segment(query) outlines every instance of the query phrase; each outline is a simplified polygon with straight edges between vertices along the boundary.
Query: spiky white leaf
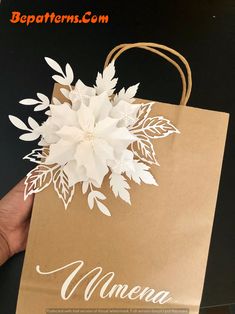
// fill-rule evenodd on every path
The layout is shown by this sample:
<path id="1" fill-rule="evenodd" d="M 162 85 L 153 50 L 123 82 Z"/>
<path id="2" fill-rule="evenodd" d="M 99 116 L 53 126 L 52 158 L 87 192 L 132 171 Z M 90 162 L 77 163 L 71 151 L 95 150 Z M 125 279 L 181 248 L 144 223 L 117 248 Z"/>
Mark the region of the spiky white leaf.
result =
<path id="1" fill-rule="evenodd" d="M 9 119 L 13 125 L 19 129 L 23 130 L 27 130 L 28 131 L 29 129 L 24 122 L 19 119 L 19 118 L 12 115 L 7 116 L 9 117 Z"/>
<path id="2" fill-rule="evenodd" d="M 133 179 L 136 183 L 140 184 L 141 182 L 142 181 L 147 184 L 156 185 L 156 186 L 158 185 L 155 179 L 149 171 L 149 166 L 148 166 L 141 162 L 134 160 L 134 168 L 135 169 L 126 171 L 126 175 L 127 175 L 129 179 Z"/>
<path id="3" fill-rule="evenodd" d="M 114 62 L 112 62 L 104 69 L 103 74 L 99 73 L 98 74 L 96 80 L 96 86 L 95 86 L 97 94 L 99 95 L 103 93 L 103 92 L 107 92 L 108 96 L 111 96 L 117 83 L 117 79 L 115 78 L 114 77 L 115 73 L 115 69 Z"/>
<path id="4" fill-rule="evenodd" d="M 135 97 L 136 94 L 140 83 L 138 83 L 136 84 L 131 86 L 126 90 L 125 95 L 128 99 L 133 99 L 131 98 Z"/>
<path id="5" fill-rule="evenodd" d="M 130 199 L 130 195 L 128 191 L 128 190 L 130 187 L 125 178 L 123 175 L 115 173 L 111 173 L 110 178 L 110 186 L 116 198 L 118 196 L 126 202 L 130 204 L 131 204 Z"/>
<path id="6" fill-rule="evenodd" d="M 130 103 L 134 103 L 132 102 L 136 99 L 132 98 L 136 95 L 138 89 L 139 83 L 132 86 L 130 86 L 126 91 L 123 87 L 119 92 L 119 93 L 115 95 L 114 100 L 114 105 L 116 105 L 120 100 L 124 100 Z"/>

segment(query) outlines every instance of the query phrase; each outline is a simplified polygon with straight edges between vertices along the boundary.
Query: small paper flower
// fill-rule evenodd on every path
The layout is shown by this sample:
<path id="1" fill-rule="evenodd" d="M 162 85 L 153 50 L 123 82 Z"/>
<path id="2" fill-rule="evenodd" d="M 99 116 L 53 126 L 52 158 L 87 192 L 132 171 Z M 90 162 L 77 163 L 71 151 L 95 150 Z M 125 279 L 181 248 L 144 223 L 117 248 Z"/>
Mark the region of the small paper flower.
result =
<path id="1" fill-rule="evenodd" d="M 115 93 L 117 78 L 114 78 L 115 72 L 114 62 L 108 65 L 102 74 L 98 73 L 95 86 L 91 87 L 86 85 L 79 79 L 73 88 L 72 83 L 75 76 L 70 65 L 66 64 L 65 73 L 57 62 L 49 58 L 45 58 L 50 67 L 58 73 L 51 78 L 68 88 L 60 88 L 62 94 L 68 99 L 63 104 L 55 98 L 50 102 L 47 96 L 41 93 L 37 93 L 38 99 L 25 99 L 19 102 L 24 105 L 31 105 L 36 106 L 34 110 L 39 111 L 48 110 L 45 112 L 47 119 L 40 126 L 31 116 L 28 120 L 29 127 L 17 117 L 9 116 L 12 123 L 18 128 L 27 132 L 19 137 L 23 140 L 34 140 L 39 139 L 39 147 L 23 158 L 38 164 L 27 176 L 25 183 L 25 199 L 28 195 L 41 191 L 52 183 L 58 195 L 62 200 L 66 209 L 71 201 L 77 184 L 81 184 L 83 194 L 88 193 L 88 206 L 92 209 L 95 205 L 104 214 L 110 216 L 110 211 L 103 202 L 106 198 L 104 194 L 97 189 L 102 189 L 102 184 L 106 175 L 110 182 L 110 187 L 115 195 L 131 205 L 128 180 L 132 180 L 138 184 L 143 183 L 157 185 L 156 180 L 149 171 L 152 164 L 158 165 L 151 140 L 165 137 L 173 133 L 180 133 L 169 121 L 161 116 L 149 117 L 153 103 L 134 105 L 134 97 L 137 91 L 139 83 L 126 89 L 121 89 L 119 93 Z"/>

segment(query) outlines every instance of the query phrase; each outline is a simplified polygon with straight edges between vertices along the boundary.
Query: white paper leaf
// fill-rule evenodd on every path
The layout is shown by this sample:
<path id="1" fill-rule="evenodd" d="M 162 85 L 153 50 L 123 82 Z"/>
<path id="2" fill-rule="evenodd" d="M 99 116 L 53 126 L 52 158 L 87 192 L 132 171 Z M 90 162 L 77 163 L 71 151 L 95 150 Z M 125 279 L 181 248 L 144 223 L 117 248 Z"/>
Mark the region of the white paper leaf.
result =
<path id="1" fill-rule="evenodd" d="M 48 110 L 44 113 L 49 116 L 51 115 L 51 111 L 49 110 Z"/>
<path id="2" fill-rule="evenodd" d="M 138 83 L 134 85 L 129 87 L 126 91 L 125 94 L 128 98 L 128 99 L 132 99 L 136 94 L 139 86 L 139 83 Z"/>
<path id="3" fill-rule="evenodd" d="M 62 69 L 60 65 L 54 60 L 48 57 L 45 57 L 45 60 L 50 67 L 54 70 L 59 73 L 64 74 Z"/>
<path id="4" fill-rule="evenodd" d="M 90 209 L 93 209 L 94 205 L 95 198 L 94 193 L 94 191 L 91 191 L 88 195 L 88 205 Z"/>
<path id="5" fill-rule="evenodd" d="M 39 101 L 34 99 L 26 98 L 28 99 L 24 99 L 18 102 L 21 104 L 26 105 L 33 105 L 38 104 L 41 102 Z"/>
<path id="6" fill-rule="evenodd" d="M 73 71 L 70 65 L 70 64 L 67 63 L 65 69 L 65 71 L 67 83 L 69 85 L 73 82 L 74 76 Z"/>
<path id="7" fill-rule="evenodd" d="M 158 185 L 155 179 L 149 171 L 148 172 L 149 168 L 150 167 L 141 162 L 134 160 L 134 169 L 132 170 L 126 171 L 126 176 L 127 174 L 128 178 L 133 180 L 138 184 L 142 183 L 140 182 L 142 181 L 147 184 L 156 185 L 156 186 Z"/>
<path id="8" fill-rule="evenodd" d="M 158 186 L 158 185 L 155 179 L 149 171 L 143 171 L 140 175 L 141 180 L 146 184 L 154 185 Z"/>
<path id="9" fill-rule="evenodd" d="M 111 214 L 107 207 L 102 203 L 100 201 L 96 201 L 97 206 L 100 211 L 107 216 L 111 216 Z"/>
<path id="10" fill-rule="evenodd" d="M 69 90 L 65 88 L 61 88 L 60 90 L 63 95 L 68 99 L 69 99 L 69 95 L 70 91 Z"/>
<path id="11" fill-rule="evenodd" d="M 89 182 L 88 181 L 84 181 L 82 184 L 82 193 L 85 194 L 88 190 L 89 186 Z"/>
<path id="12" fill-rule="evenodd" d="M 26 133 L 20 136 L 19 139 L 23 140 L 24 141 L 33 141 L 39 138 L 40 135 L 32 132 L 33 133 Z"/>
<path id="13" fill-rule="evenodd" d="M 35 120 L 31 117 L 29 117 L 28 120 L 29 125 L 33 130 L 39 127 L 39 125 L 36 120 Z"/>
<path id="14" fill-rule="evenodd" d="M 98 203 L 99 201 L 97 199 L 101 200 L 105 200 L 106 198 L 104 194 L 98 191 L 96 191 L 92 190 L 88 195 L 88 205 L 91 210 L 94 206 L 94 202 Z"/>
<path id="15" fill-rule="evenodd" d="M 42 111 L 48 108 L 49 105 L 45 104 L 39 104 L 41 105 L 37 105 L 34 109 L 34 111 Z"/>
<path id="16" fill-rule="evenodd" d="M 139 83 L 129 87 L 125 92 L 125 89 L 123 88 L 121 89 L 118 94 L 115 95 L 114 100 L 114 105 L 116 105 L 120 100 L 124 100 L 130 103 L 133 103 L 135 99 L 133 98 L 136 94 L 139 86 Z"/>
<path id="17" fill-rule="evenodd" d="M 173 133 L 180 133 L 174 125 L 167 119 L 161 116 L 157 116 L 155 117 L 151 117 L 146 119 L 142 126 L 142 130 L 145 134 L 147 136 L 152 139 L 161 138 L 165 137 Z"/>
<path id="18" fill-rule="evenodd" d="M 114 62 L 112 62 L 104 69 L 103 74 L 99 73 L 98 74 L 96 80 L 96 90 L 98 95 L 102 94 L 103 92 L 107 92 L 108 96 L 111 96 L 117 83 L 117 79 L 115 78 L 114 77 L 115 73 L 115 69 Z"/>
<path id="19" fill-rule="evenodd" d="M 37 93 L 37 97 L 41 100 L 43 104 L 48 105 L 50 104 L 50 102 L 49 98 L 45 95 L 41 93 Z"/>
<path id="20" fill-rule="evenodd" d="M 26 177 L 25 184 L 24 198 L 26 199 L 29 195 L 42 191 L 44 189 L 51 183 L 52 179 L 52 172 L 51 168 L 45 165 L 38 165 L 38 166 L 29 172 Z"/>
<path id="21" fill-rule="evenodd" d="M 141 130 L 141 127 L 146 119 L 147 119 L 152 109 L 154 102 L 149 102 L 151 103 L 142 104 L 138 112 L 137 117 L 137 122 L 129 129 L 131 130 L 135 130 L 140 128 Z"/>
<path id="22" fill-rule="evenodd" d="M 106 198 L 104 194 L 98 191 L 92 191 L 94 192 L 94 196 L 99 199 L 101 200 L 105 200 Z"/>
<path id="23" fill-rule="evenodd" d="M 44 148 L 37 148 L 39 149 L 34 149 L 31 153 L 26 155 L 26 156 L 23 157 L 23 159 L 27 159 L 31 161 L 32 162 L 39 164 L 43 164 L 45 161 L 48 155 L 48 149 Z"/>
<path id="24" fill-rule="evenodd" d="M 62 167 L 60 167 L 55 173 L 53 177 L 53 181 L 55 190 L 60 199 L 62 199 L 62 200 L 66 210 L 68 206 L 68 205 L 71 201 L 74 194 L 75 189 L 75 185 L 69 186 L 68 178 L 64 171 Z"/>
<path id="25" fill-rule="evenodd" d="M 110 185 L 115 196 L 116 197 L 118 196 L 126 202 L 130 204 L 131 204 L 130 199 L 130 195 L 128 191 L 127 191 L 130 187 L 125 178 L 123 175 L 114 173 L 111 173 L 110 178 Z"/>
<path id="26" fill-rule="evenodd" d="M 153 145 L 149 138 L 144 134 L 135 134 L 137 137 L 137 141 L 133 142 L 131 145 L 131 149 L 135 156 L 139 158 L 141 160 L 150 164 L 152 164 L 159 165 L 159 164 L 156 159 L 156 155 L 154 150 Z"/>
<path id="27" fill-rule="evenodd" d="M 9 117 L 9 119 L 13 125 L 19 129 L 23 130 L 27 130 L 28 131 L 29 129 L 23 121 L 22 121 L 18 118 L 12 115 L 7 116 Z"/>
<path id="28" fill-rule="evenodd" d="M 52 78 L 57 82 L 62 85 L 68 85 L 66 78 L 63 77 L 58 75 L 53 75 Z"/>

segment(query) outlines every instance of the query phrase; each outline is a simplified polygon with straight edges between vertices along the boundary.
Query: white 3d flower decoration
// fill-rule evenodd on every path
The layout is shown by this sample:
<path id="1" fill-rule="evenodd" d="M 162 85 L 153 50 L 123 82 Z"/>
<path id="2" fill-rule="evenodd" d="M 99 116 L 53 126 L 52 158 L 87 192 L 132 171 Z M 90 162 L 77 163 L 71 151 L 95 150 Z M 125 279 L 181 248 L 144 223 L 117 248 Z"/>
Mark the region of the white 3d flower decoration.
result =
<path id="1" fill-rule="evenodd" d="M 98 73 L 95 87 L 88 87 L 79 80 L 72 86 L 74 75 L 71 66 L 67 63 L 64 72 L 58 63 L 50 58 L 44 58 L 50 67 L 59 73 L 51 77 L 57 82 L 67 87 L 59 90 L 68 100 L 62 103 L 55 98 L 50 102 L 47 96 L 37 92 L 38 99 L 25 99 L 19 102 L 24 105 L 33 105 L 36 112 L 44 110 L 47 117 L 46 121 L 40 125 L 32 118 L 28 118 L 28 126 L 17 117 L 10 115 L 8 119 L 18 128 L 27 132 L 19 137 L 25 141 L 29 141 L 39 139 L 39 147 L 23 158 L 38 164 L 33 170 L 28 173 L 25 183 L 25 198 L 33 193 L 40 192 L 53 182 L 54 188 L 66 209 L 74 194 L 76 184 L 81 184 L 83 194 L 88 194 L 88 205 L 91 209 L 96 205 L 100 211 L 106 215 L 111 216 L 110 212 L 103 202 L 107 197 L 98 189 L 102 188 L 103 179 L 107 176 L 110 181 L 110 186 L 115 196 L 131 204 L 129 191 L 130 187 L 126 179 L 132 180 L 139 184 L 143 183 L 157 185 L 156 181 L 149 170 L 151 165 L 158 165 L 153 145 L 151 140 L 165 137 L 173 133 L 180 133 L 170 121 L 161 116 L 149 117 L 153 103 L 141 104 L 133 104 L 139 83 L 126 89 L 121 89 L 119 93 L 115 93 L 115 87 L 117 83 L 114 63 L 110 63 L 105 69 L 102 74 Z"/>

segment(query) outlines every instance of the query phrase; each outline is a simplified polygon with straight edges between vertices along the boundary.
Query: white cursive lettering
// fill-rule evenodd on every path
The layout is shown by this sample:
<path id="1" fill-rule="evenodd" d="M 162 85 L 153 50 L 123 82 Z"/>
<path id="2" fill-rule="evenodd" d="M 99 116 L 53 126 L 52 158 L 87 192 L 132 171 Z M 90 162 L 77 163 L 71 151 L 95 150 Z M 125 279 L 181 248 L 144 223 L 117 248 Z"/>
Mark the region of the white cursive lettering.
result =
<path id="1" fill-rule="evenodd" d="M 85 279 L 89 278 L 89 282 L 86 284 L 84 292 L 84 300 L 87 301 L 91 298 L 96 290 L 99 294 L 100 298 L 104 299 L 113 297 L 122 299 L 126 298 L 130 300 L 142 300 L 146 302 L 158 303 L 159 304 L 164 304 L 170 301 L 172 298 L 169 291 L 161 290 L 163 291 L 156 291 L 155 289 L 148 287 L 135 286 L 131 288 L 126 284 L 112 284 L 115 276 L 115 272 L 109 272 L 105 274 L 102 274 L 103 270 L 102 267 L 97 267 L 92 269 L 79 278 L 74 286 L 70 287 L 71 283 L 78 274 L 83 267 L 84 263 L 81 259 L 72 263 L 66 265 L 62 267 L 48 272 L 42 271 L 39 265 L 36 266 L 36 271 L 41 275 L 48 275 L 62 271 L 73 266 L 76 267 L 65 280 L 61 288 L 61 297 L 63 300 L 67 300 L 73 296 L 81 284 Z M 70 293 L 68 290 L 70 289 Z"/>

